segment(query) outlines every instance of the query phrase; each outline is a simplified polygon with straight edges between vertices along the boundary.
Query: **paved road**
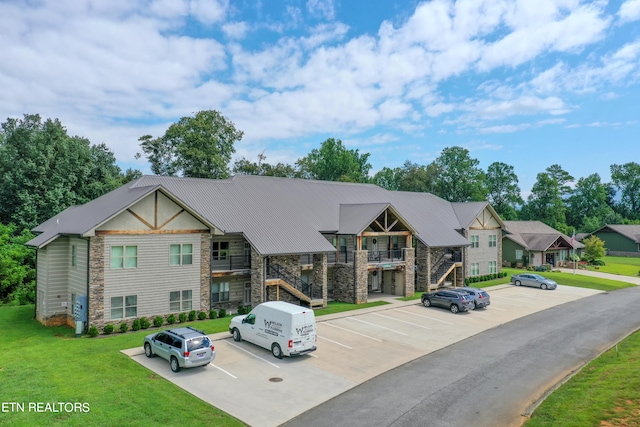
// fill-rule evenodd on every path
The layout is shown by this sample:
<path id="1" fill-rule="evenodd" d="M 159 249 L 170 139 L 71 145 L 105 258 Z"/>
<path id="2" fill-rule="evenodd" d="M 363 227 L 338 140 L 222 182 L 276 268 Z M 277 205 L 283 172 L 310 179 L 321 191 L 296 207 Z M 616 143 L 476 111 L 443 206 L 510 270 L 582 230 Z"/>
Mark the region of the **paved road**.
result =
<path id="1" fill-rule="evenodd" d="M 630 333 L 640 328 L 640 286 L 592 296 L 551 308 L 513 321 L 474 336 L 403 365 L 359 385 L 287 422 L 284 426 L 334 426 L 338 425 L 367 426 L 518 426 L 526 419 L 523 415 L 551 387 Z"/>

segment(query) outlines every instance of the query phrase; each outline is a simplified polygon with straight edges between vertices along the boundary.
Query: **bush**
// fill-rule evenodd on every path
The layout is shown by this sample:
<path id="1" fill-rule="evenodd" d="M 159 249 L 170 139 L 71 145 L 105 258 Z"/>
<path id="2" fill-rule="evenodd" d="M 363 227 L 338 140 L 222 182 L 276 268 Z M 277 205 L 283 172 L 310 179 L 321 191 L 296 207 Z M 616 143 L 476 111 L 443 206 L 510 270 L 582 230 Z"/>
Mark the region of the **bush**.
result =
<path id="1" fill-rule="evenodd" d="M 603 266 L 607 264 L 602 260 L 600 259 L 595 259 L 589 264 L 596 266 Z"/>
<path id="2" fill-rule="evenodd" d="M 187 319 L 187 317 L 186 313 L 180 313 L 178 318 L 180 323 L 185 323 Z"/>
<path id="3" fill-rule="evenodd" d="M 211 319 L 215 319 L 217 318 L 217 314 L 216 310 L 212 310 L 214 309 L 210 310 L 209 314 L 209 318 Z"/>
<path id="4" fill-rule="evenodd" d="M 140 319 L 134 319 L 132 323 L 132 329 L 133 331 L 137 331 L 141 329 L 141 326 Z"/>
<path id="5" fill-rule="evenodd" d="M 159 316 L 156 316 L 153 321 L 153 323 L 155 327 L 159 327 L 163 325 L 164 321 L 163 317 Z"/>
<path id="6" fill-rule="evenodd" d="M 128 330 L 128 324 L 126 323 L 121 323 L 119 327 L 120 332 L 123 333 L 127 332 Z"/>
<path id="7" fill-rule="evenodd" d="M 226 310 L 223 308 L 222 307 L 219 311 L 218 316 L 219 318 L 223 318 L 226 317 Z"/>
<path id="8" fill-rule="evenodd" d="M 206 312 L 202 311 L 201 310 L 198 314 L 198 319 L 200 320 L 204 320 L 208 317 L 207 316 Z"/>
<path id="9" fill-rule="evenodd" d="M 145 317 L 141 317 L 143 318 L 140 318 L 140 327 L 143 329 L 147 329 L 150 325 L 151 324 L 149 320 Z"/>
<path id="10" fill-rule="evenodd" d="M 89 337 L 96 337 L 99 333 L 98 328 L 94 325 L 93 325 L 88 329 L 88 333 Z"/>
<path id="11" fill-rule="evenodd" d="M 195 310 L 191 310 L 188 314 L 188 317 L 189 321 L 195 321 L 197 316 L 197 314 Z"/>
<path id="12" fill-rule="evenodd" d="M 103 333 L 106 335 L 113 333 L 114 329 L 114 325 L 110 324 L 106 324 L 103 329 Z"/>
<path id="13" fill-rule="evenodd" d="M 171 325 L 176 323 L 176 316 L 174 314 L 170 314 L 167 318 L 167 323 Z"/>

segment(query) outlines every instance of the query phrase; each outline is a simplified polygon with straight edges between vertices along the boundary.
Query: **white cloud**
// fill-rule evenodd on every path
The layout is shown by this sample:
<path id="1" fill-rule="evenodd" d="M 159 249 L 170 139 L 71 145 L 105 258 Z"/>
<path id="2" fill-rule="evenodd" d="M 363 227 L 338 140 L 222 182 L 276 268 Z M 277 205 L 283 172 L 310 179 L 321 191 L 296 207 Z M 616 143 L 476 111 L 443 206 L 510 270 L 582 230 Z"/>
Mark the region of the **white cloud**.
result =
<path id="1" fill-rule="evenodd" d="M 333 20 L 335 17 L 335 12 L 334 7 L 333 0 L 307 0 L 307 9 L 312 16 L 320 18 L 327 20 Z"/>
<path id="2" fill-rule="evenodd" d="M 190 0 L 190 14 L 201 23 L 209 25 L 221 22 L 223 21 L 226 15 L 229 4 L 228 0 Z"/>
<path id="3" fill-rule="evenodd" d="M 244 38 L 246 34 L 250 28 L 249 24 L 245 22 L 230 22 L 222 25 L 222 29 L 226 36 L 231 39 L 236 39 L 236 40 Z"/>
<path id="4" fill-rule="evenodd" d="M 619 10 L 618 14 L 620 21 L 624 23 L 629 22 L 635 21 L 640 19 L 640 0 L 626 0 L 621 6 Z"/>

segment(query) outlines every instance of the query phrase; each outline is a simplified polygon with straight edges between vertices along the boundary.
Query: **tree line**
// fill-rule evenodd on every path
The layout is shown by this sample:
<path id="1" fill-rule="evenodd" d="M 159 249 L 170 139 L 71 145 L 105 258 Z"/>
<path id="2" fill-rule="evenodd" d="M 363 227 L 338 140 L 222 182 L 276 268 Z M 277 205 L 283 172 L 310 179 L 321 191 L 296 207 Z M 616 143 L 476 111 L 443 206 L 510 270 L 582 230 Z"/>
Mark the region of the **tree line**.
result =
<path id="1" fill-rule="evenodd" d="M 611 165 L 611 182 L 603 182 L 597 173 L 576 180 L 557 163 L 539 173 L 529 196 L 524 201 L 513 166 L 496 161 L 483 170 L 467 149 L 457 146 L 445 148 L 433 162 L 423 165 L 408 160 L 400 167 L 385 167 L 371 176 L 370 154 L 346 148 L 340 139 L 330 137 L 293 164 L 269 164 L 264 153 L 256 154 L 256 162 L 243 157 L 232 162 L 235 146 L 245 134 L 216 110 L 205 110 L 181 119 L 167 128 L 162 136 L 143 135 L 139 138 L 140 152 L 135 156 L 147 158 L 152 173 L 160 175 L 223 179 L 235 174 L 255 175 L 376 184 L 391 191 L 429 192 L 451 202 L 489 201 L 503 219 L 539 220 L 565 233 L 590 232 L 606 224 L 640 223 L 640 164 L 633 162 Z M 35 258 L 32 250 L 25 250 L 23 243 L 32 237 L 29 230 L 70 206 L 84 204 L 142 175 L 139 170 L 120 170 L 114 155 L 105 144 L 93 144 L 84 137 L 70 136 L 58 119 L 43 119 L 38 115 L 25 114 L 22 118 L 9 118 L 1 125 L 0 136 L 0 302 L 33 300 L 34 266 Z"/>

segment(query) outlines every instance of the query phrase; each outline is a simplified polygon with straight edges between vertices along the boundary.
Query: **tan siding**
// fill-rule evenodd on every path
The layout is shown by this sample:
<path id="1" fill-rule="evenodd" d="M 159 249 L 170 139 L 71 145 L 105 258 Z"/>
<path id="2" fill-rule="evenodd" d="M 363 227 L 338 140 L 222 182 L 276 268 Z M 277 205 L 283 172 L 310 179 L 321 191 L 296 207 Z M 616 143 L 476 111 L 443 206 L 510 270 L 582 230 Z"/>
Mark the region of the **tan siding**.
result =
<path id="1" fill-rule="evenodd" d="M 110 321 L 111 297 L 118 296 L 137 295 L 138 310 L 137 317 L 169 313 L 169 291 L 192 289 L 192 303 L 195 310 L 200 306 L 200 234 L 175 234 L 168 235 L 107 236 L 105 240 L 105 320 Z M 124 269 L 111 269 L 110 265 L 111 246 L 138 246 L 138 268 Z M 188 244 L 193 244 L 192 265 L 169 266 L 169 244 Z"/>
<path id="2" fill-rule="evenodd" d="M 58 314 L 69 313 L 68 308 L 67 290 L 68 270 L 70 263 L 70 258 L 69 239 L 65 237 L 61 237 L 47 246 L 46 267 L 47 276 L 46 281 L 45 302 L 45 316 L 52 316 Z M 62 305 L 66 302 L 67 306 Z"/>
<path id="3" fill-rule="evenodd" d="M 71 238 L 69 242 L 68 253 L 68 269 L 69 273 L 68 282 L 68 291 L 67 300 L 70 308 L 72 303 L 72 294 L 81 295 L 87 295 L 87 266 L 88 260 L 87 241 L 83 239 Z M 71 248 L 74 244 L 76 248 L 76 266 L 71 266 L 71 256 L 72 250 Z M 69 312 L 72 313 L 72 308 Z"/>

